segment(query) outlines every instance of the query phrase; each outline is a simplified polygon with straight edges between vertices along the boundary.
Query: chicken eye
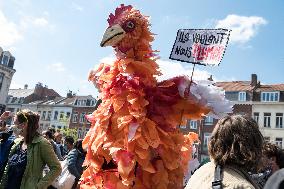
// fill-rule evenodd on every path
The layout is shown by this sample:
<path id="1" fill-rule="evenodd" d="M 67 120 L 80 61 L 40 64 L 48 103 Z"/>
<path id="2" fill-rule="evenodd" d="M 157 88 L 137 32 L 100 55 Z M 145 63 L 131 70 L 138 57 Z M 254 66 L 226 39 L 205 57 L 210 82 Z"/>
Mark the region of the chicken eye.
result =
<path id="1" fill-rule="evenodd" d="M 126 24 L 127 28 L 132 29 L 136 26 L 135 25 L 132 21 L 127 22 L 127 26 Z"/>

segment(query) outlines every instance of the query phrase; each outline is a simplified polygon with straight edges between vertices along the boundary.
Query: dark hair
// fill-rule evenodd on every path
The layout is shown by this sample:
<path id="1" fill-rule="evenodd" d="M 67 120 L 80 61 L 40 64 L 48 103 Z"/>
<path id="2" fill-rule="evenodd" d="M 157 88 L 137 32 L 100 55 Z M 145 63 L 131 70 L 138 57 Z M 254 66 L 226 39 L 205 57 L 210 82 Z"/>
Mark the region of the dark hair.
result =
<path id="1" fill-rule="evenodd" d="M 48 136 L 49 139 L 53 139 L 53 135 L 51 131 L 49 130 L 47 130 L 42 133 L 47 136 Z"/>
<path id="2" fill-rule="evenodd" d="M 49 127 L 48 129 L 52 134 L 53 135 L 54 135 L 56 131 L 55 128 Z"/>
<path id="3" fill-rule="evenodd" d="M 27 123 L 27 134 L 26 139 L 25 139 L 27 144 L 30 144 L 35 136 L 40 134 L 37 131 L 37 130 L 39 127 L 39 120 L 40 116 L 36 113 L 29 110 L 24 110 L 20 111 L 16 114 L 19 124 L 23 123 Z"/>
<path id="4" fill-rule="evenodd" d="M 274 157 L 276 158 L 276 163 L 279 167 L 280 169 L 283 168 L 284 168 L 284 154 L 283 150 L 278 147 L 277 145 L 269 143 L 265 143 L 263 149 L 263 154 L 269 158 Z"/>
<path id="5" fill-rule="evenodd" d="M 71 136 L 66 136 L 65 138 L 65 142 L 73 145 L 74 143 L 74 138 Z"/>
<path id="6" fill-rule="evenodd" d="M 240 115 L 234 115 L 232 116 L 227 116 L 219 120 L 214 129 L 209 143 L 208 149 L 210 156 L 214 159 L 215 163 L 221 165 L 221 166 L 230 165 L 236 166 L 248 171 L 255 169 L 258 165 L 260 161 L 262 154 L 263 141 L 263 137 L 259 130 L 256 122 L 252 118 L 244 117 Z"/>
<path id="7" fill-rule="evenodd" d="M 78 150 L 79 152 L 84 153 L 85 153 L 85 152 L 82 147 L 82 141 L 84 140 L 81 139 L 79 139 L 75 142 L 74 147 L 74 148 Z"/>

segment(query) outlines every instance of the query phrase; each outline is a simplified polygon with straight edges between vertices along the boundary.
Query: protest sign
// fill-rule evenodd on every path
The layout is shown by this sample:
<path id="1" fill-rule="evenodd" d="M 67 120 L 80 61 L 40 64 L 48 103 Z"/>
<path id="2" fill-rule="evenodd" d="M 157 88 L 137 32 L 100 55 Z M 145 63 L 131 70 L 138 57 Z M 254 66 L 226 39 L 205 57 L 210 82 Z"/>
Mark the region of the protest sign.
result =
<path id="1" fill-rule="evenodd" d="M 179 29 L 177 35 L 176 40 L 171 52 L 170 59 L 196 64 L 207 65 L 219 65 L 222 59 L 226 49 L 229 39 L 230 30 L 224 29 Z"/>

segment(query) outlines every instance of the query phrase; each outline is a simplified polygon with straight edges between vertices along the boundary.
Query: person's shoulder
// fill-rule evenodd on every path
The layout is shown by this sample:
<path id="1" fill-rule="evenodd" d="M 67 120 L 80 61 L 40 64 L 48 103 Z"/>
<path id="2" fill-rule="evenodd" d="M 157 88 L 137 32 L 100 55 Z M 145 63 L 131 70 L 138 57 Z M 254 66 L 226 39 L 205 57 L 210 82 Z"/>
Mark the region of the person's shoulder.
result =
<path id="1" fill-rule="evenodd" d="M 201 188 L 201 187 L 205 189 L 213 187 L 212 186 L 211 182 L 212 183 L 214 175 L 215 164 L 212 162 L 208 162 L 195 171 L 193 175 L 190 178 L 187 184 L 185 189 L 194 189 Z"/>
<path id="2" fill-rule="evenodd" d="M 251 184 L 247 182 L 224 182 L 223 184 L 223 188 L 226 189 L 255 189 L 255 187 Z"/>
<path id="3" fill-rule="evenodd" d="M 284 168 L 281 169 L 272 174 L 268 179 L 265 185 L 264 189 L 275 188 L 279 187 L 280 185 L 284 180 Z"/>
<path id="4" fill-rule="evenodd" d="M 230 188 L 234 188 L 253 189 L 255 188 L 250 181 L 247 180 L 245 175 L 240 171 L 239 172 L 236 168 L 232 169 L 230 168 L 226 168 L 224 169 L 223 178 L 223 183 L 228 189 Z"/>
<path id="5" fill-rule="evenodd" d="M 37 143 L 42 146 L 51 146 L 52 145 L 47 139 L 42 136 L 37 136 L 36 140 L 33 140 L 33 143 Z"/>

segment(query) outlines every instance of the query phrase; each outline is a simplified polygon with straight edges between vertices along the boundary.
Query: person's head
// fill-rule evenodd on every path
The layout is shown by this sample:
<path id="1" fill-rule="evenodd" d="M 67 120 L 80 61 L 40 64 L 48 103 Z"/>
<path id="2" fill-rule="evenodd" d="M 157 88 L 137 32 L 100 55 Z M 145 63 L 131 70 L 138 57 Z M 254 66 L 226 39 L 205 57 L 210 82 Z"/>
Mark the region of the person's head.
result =
<path id="1" fill-rule="evenodd" d="M 74 138 L 71 136 L 66 136 L 65 138 L 65 142 L 64 143 L 66 146 L 68 151 L 72 150 L 74 145 Z"/>
<path id="2" fill-rule="evenodd" d="M 55 128 L 49 127 L 48 129 L 52 134 L 53 135 L 54 135 L 56 131 Z"/>
<path id="3" fill-rule="evenodd" d="M 267 166 L 271 166 L 272 172 L 274 172 L 280 169 L 284 168 L 284 154 L 283 150 L 278 147 L 277 145 L 269 143 L 265 143 L 263 148 L 264 162 L 265 160 L 264 165 Z"/>
<path id="4" fill-rule="evenodd" d="M 61 143 L 63 135 L 61 133 L 57 132 L 54 134 L 54 139 L 56 143 Z"/>
<path id="5" fill-rule="evenodd" d="M 38 135 L 37 129 L 39 128 L 39 115 L 36 113 L 29 110 L 21 110 L 15 115 L 14 119 L 14 123 L 18 130 L 19 130 L 19 134 L 24 137 L 26 143 L 31 143 L 34 137 L 34 136 Z"/>
<path id="6" fill-rule="evenodd" d="M 7 129 L 6 125 L 6 121 L 2 120 L 0 120 L 0 132 L 6 131 Z"/>
<path id="7" fill-rule="evenodd" d="M 244 169 L 248 171 L 256 169 L 259 164 L 262 154 L 263 141 L 263 137 L 259 130 L 256 122 L 251 118 L 247 118 L 240 115 L 234 115 L 232 116 L 227 116 L 219 120 L 214 129 L 209 143 L 208 150 L 211 157 L 215 163 L 222 166 L 231 165 L 239 167 Z"/>
<path id="8" fill-rule="evenodd" d="M 45 130 L 47 131 L 43 131 L 42 134 L 47 140 L 53 140 L 53 135 L 51 131 L 49 130 Z"/>
<path id="9" fill-rule="evenodd" d="M 85 153 L 85 151 L 82 146 L 82 139 L 79 139 L 75 142 L 74 147 L 74 148 L 83 153 Z"/>

